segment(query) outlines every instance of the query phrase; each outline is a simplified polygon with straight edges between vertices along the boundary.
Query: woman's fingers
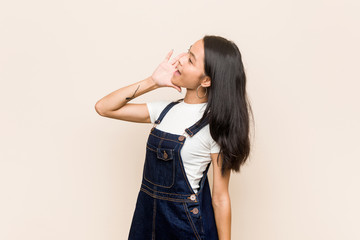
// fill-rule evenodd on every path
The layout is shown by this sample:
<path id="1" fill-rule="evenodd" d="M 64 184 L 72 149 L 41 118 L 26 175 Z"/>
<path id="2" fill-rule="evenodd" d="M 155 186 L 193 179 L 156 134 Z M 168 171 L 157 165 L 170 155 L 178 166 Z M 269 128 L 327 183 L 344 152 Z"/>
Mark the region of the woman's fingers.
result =
<path id="1" fill-rule="evenodd" d="M 172 87 L 179 91 L 180 93 L 182 89 L 180 89 L 182 88 L 173 84 L 170 86 Z"/>
<path id="2" fill-rule="evenodd" d="M 178 60 L 182 57 L 188 53 L 185 52 L 181 53 L 177 56 L 174 58 L 170 60 L 170 58 L 173 53 L 174 49 L 172 49 L 166 56 L 164 60 L 164 62 L 168 62 L 172 65 L 175 65 L 173 64 L 178 63 Z"/>
<path id="3" fill-rule="evenodd" d="M 173 65 L 175 63 L 182 57 L 188 53 L 184 52 L 180 54 L 176 57 L 172 59 L 169 63 Z"/>
<path id="4" fill-rule="evenodd" d="M 166 62 L 168 62 L 173 52 L 173 48 L 167 55 L 164 60 Z"/>

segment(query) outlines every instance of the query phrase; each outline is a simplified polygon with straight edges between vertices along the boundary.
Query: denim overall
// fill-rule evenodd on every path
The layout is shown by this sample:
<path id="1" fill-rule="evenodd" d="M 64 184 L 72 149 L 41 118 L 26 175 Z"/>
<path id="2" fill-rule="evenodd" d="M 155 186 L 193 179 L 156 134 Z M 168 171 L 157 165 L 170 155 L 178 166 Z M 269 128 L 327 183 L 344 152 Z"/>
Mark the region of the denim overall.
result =
<path id="1" fill-rule="evenodd" d="M 153 127 L 149 135 L 146 148 L 146 156 L 143 171 L 142 184 L 138 195 L 135 209 L 129 233 L 128 240 L 218 240 L 218 236 L 212 204 L 209 184 L 207 174 L 211 161 L 207 166 L 200 181 L 200 187 L 197 193 L 194 192 L 187 178 L 181 157 L 180 152 L 186 139 L 185 135 L 178 135 L 159 130 L 155 126 L 160 123 L 168 111 L 176 104 L 181 101 L 175 101 L 168 104 L 161 113 L 159 117 L 155 122 Z M 203 122 L 197 122 L 190 127 L 184 130 L 191 138 L 208 123 L 208 118 Z"/>

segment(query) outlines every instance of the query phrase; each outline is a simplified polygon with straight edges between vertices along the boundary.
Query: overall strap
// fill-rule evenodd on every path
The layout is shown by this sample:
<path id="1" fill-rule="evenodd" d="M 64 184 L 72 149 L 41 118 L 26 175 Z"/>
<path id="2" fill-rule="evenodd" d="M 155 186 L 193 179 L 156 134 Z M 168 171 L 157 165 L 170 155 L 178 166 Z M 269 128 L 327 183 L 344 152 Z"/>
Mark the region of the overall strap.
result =
<path id="1" fill-rule="evenodd" d="M 199 121 L 202 119 L 199 120 L 194 124 L 190 127 L 185 129 L 185 132 L 191 137 L 197 133 L 199 131 L 205 126 L 209 123 L 209 119 L 208 114 L 202 122 Z"/>
<path id="2" fill-rule="evenodd" d="M 175 105 L 181 102 L 179 101 L 181 100 L 179 100 L 171 102 L 163 109 L 158 118 L 155 122 L 155 124 L 159 124 L 170 109 Z"/>

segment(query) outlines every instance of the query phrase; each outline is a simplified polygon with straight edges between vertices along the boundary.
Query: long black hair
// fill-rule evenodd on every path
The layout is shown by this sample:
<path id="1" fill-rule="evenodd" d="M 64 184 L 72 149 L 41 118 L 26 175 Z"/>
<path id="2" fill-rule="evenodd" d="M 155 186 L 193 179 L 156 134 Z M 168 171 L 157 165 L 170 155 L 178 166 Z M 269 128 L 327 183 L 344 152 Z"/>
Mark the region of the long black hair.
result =
<path id="1" fill-rule="evenodd" d="M 207 88 L 208 102 L 203 115 L 200 121 L 203 121 L 207 116 L 209 123 L 210 133 L 212 137 L 220 146 L 220 151 L 217 160 L 218 163 L 220 155 L 222 159 L 221 172 L 223 176 L 226 170 L 233 170 L 240 173 L 240 166 L 245 163 L 250 154 L 250 117 L 249 113 L 253 116 L 253 112 L 246 93 L 246 77 L 242 60 L 242 56 L 238 48 L 234 42 L 219 36 L 209 35 L 203 36 L 204 48 L 204 66 L 205 74 L 211 78 L 211 85 Z"/>

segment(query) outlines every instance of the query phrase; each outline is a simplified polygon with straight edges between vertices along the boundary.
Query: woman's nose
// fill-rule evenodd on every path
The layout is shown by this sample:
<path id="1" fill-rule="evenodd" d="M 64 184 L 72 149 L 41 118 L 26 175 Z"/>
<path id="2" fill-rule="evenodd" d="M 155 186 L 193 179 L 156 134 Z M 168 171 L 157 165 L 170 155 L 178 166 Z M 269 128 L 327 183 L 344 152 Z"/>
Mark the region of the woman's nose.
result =
<path id="1" fill-rule="evenodd" d="M 184 58 L 186 60 L 188 56 L 187 55 L 189 54 L 186 53 L 182 53 L 185 54 L 181 57 L 180 57 L 178 61 L 179 61 L 180 65 L 183 65 L 184 61 Z"/>

